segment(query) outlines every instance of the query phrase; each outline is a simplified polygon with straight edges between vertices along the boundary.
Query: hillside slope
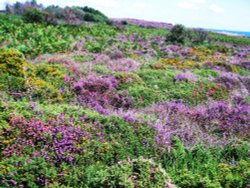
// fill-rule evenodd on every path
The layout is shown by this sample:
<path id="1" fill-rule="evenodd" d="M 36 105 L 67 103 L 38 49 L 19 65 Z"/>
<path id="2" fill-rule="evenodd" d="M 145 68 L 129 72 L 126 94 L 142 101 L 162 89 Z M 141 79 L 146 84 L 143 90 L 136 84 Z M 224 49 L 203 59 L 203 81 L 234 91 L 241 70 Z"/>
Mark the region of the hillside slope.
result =
<path id="1" fill-rule="evenodd" d="M 42 23 L 25 23 L 18 15 L 0 15 L 0 170 L 0 187 L 160 187 L 250 187 L 249 139 L 250 123 L 250 39 L 231 37 L 212 33 L 194 32 L 178 26 L 171 30 L 160 28 L 146 28 L 127 23 L 84 23 L 78 26 L 66 25 L 54 25 Z"/>

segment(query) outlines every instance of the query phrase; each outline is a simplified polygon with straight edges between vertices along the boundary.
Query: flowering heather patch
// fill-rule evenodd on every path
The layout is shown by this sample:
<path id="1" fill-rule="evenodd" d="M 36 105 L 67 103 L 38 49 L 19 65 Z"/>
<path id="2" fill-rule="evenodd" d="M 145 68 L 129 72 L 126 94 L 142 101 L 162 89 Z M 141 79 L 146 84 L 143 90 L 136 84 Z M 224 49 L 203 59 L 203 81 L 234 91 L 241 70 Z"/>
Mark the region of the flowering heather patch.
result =
<path id="1" fill-rule="evenodd" d="M 144 112 L 147 114 L 154 114 L 156 121 L 149 120 L 148 124 L 155 129 L 157 133 L 155 138 L 156 144 L 161 145 L 165 147 L 170 148 L 174 137 L 178 137 L 187 147 L 191 147 L 198 143 L 203 144 L 209 145 L 218 144 L 222 144 L 223 142 L 214 136 L 208 134 L 201 129 L 203 128 L 198 126 L 197 122 L 193 121 L 189 118 L 189 114 L 193 111 L 191 109 L 180 103 L 174 102 L 164 102 L 162 103 L 156 104 L 146 108 Z"/>
<path id="2" fill-rule="evenodd" d="M 175 80 L 178 81 L 192 81 L 196 80 L 196 76 L 191 73 L 187 71 L 185 72 L 184 73 L 175 75 Z"/>
<path id="3" fill-rule="evenodd" d="M 236 105 L 230 104 L 224 101 L 220 101 L 216 102 L 211 102 L 208 106 L 202 105 L 197 107 L 193 109 L 190 117 L 195 121 L 207 131 L 221 134 L 225 136 L 230 135 L 242 136 L 249 137 L 250 125 L 250 106 L 247 104 L 238 104 Z"/>
<path id="4" fill-rule="evenodd" d="M 232 93 L 232 95 L 235 95 L 235 93 L 240 94 L 240 96 L 245 97 L 249 96 L 249 76 L 243 76 L 237 75 L 239 74 L 225 72 L 217 71 L 219 74 L 219 76 L 214 79 L 214 82 L 218 83 L 218 84 L 223 86 L 224 87 Z"/>
<path id="5" fill-rule="evenodd" d="M 118 83 L 115 77 L 107 75 L 105 76 L 87 75 L 86 79 L 82 79 L 74 83 L 73 84 L 73 91 L 76 93 L 78 101 L 82 103 L 83 106 L 89 107 L 103 114 L 107 113 L 106 107 L 112 106 L 116 108 L 124 107 L 125 108 L 129 108 L 132 104 L 132 100 L 129 98 L 123 93 L 121 93 L 117 92 L 116 88 L 118 85 Z"/>
<path id="6" fill-rule="evenodd" d="M 117 59 L 115 60 L 109 61 L 107 68 L 108 68 L 114 71 L 125 72 L 129 72 L 139 70 L 139 63 L 134 60 L 127 58 L 119 58 L 121 59 Z"/>
<path id="7" fill-rule="evenodd" d="M 63 162 L 67 162 L 72 163 L 77 155 L 83 154 L 84 150 L 81 146 L 85 139 L 88 139 L 88 132 L 85 132 L 81 127 L 72 125 L 72 123 L 63 120 L 63 116 L 56 119 L 52 119 L 47 123 L 43 121 L 38 119 L 34 119 L 26 120 L 23 118 L 17 117 L 13 117 L 10 121 L 12 128 L 11 133 L 16 136 L 12 145 L 7 145 L 4 149 L 2 153 L 4 157 L 9 157 L 13 155 L 22 156 L 28 151 L 33 153 L 29 153 L 34 157 L 43 156 L 47 161 L 51 161 L 56 164 Z"/>
<path id="8" fill-rule="evenodd" d="M 219 101 L 217 102 L 211 102 L 208 106 L 204 105 L 200 105 L 196 107 L 190 108 L 180 103 L 172 102 L 168 102 L 156 104 L 148 108 L 146 108 L 144 112 L 147 114 L 154 114 L 158 118 L 154 121 L 149 121 L 149 125 L 150 125 L 157 131 L 156 142 L 158 144 L 163 145 L 170 148 L 172 139 L 176 136 L 188 146 L 191 146 L 197 143 L 205 143 L 211 146 L 216 143 L 222 145 L 229 143 L 228 138 L 235 136 L 249 138 L 250 122 L 250 106 L 246 104 L 236 104 L 238 105 L 229 104 L 223 101 Z M 224 136 L 224 139 L 223 139 L 218 135 Z"/>

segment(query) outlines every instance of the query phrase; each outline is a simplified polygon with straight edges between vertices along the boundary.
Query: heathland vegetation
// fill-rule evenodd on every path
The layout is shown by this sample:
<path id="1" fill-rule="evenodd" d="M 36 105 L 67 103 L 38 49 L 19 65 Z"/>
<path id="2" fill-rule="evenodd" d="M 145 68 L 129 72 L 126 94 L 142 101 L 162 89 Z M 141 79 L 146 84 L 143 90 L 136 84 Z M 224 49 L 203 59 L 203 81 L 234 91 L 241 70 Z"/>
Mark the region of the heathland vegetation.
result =
<path id="1" fill-rule="evenodd" d="M 250 136 L 250 39 L 243 37 L 234 37 L 187 28 L 183 26 L 136 20 L 132 23 L 128 20 L 109 19 L 100 11 L 87 7 L 71 7 L 61 8 L 57 6 L 44 7 L 34 1 L 6 6 L 6 13 L 0 14 L 0 187 L 146 187 L 158 188 L 169 187 L 198 188 L 207 187 L 244 188 L 250 186 L 249 140 Z"/>

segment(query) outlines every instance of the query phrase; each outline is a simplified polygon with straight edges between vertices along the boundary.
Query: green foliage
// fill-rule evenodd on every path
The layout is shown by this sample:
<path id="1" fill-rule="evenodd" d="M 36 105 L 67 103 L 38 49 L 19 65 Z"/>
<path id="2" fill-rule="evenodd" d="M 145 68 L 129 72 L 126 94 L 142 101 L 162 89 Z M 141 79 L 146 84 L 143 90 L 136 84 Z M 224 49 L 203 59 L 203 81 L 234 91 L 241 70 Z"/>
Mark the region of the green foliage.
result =
<path id="1" fill-rule="evenodd" d="M 9 91 L 18 92 L 24 90 L 25 80 L 23 77 L 19 77 L 11 75 L 8 73 L 4 73 L 0 75 L 0 87 L 2 90 Z"/>
<path id="2" fill-rule="evenodd" d="M 25 79 L 27 75 L 27 73 L 25 69 L 27 69 L 27 65 L 28 65 L 24 58 L 23 54 L 18 51 L 14 49 L 7 49 L 1 48 L 0 51 L 0 87 L 2 90 L 9 91 L 18 92 L 24 90 L 25 84 Z"/>
<path id="3" fill-rule="evenodd" d="M 176 82 L 174 78 L 175 74 L 179 71 L 170 69 L 162 70 L 143 69 L 137 72 L 138 75 L 142 80 L 144 84 L 143 86 L 135 85 L 128 85 L 124 84 L 120 87 L 128 88 L 129 93 L 134 99 L 136 106 L 147 106 L 150 104 L 162 101 L 181 100 L 189 104 L 193 105 L 208 100 L 208 97 L 211 97 L 216 100 L 227 97 L 227 93 L 223 87 L 219 87 L 214 83 L 203 80 L 203 79 L 192 82 Z M 218 75 L 214 71 L 198 70 L 197 68 L 196 73 L 202 77 L 215 76 Z"/>
<path id="4" fill-rule="evenodd" d="M 230 72 L 236 73 L 240 73 L 240 72 L 244 74 L 244 69 L 241 69 L 239 66 L 225 62 L 216 62 L 215 65 L 222 67 L 227 71 Z"/>
<path id="5" fill-rule="evenodd" d="M 191 43 L 200 44 L 202 44 L 209 41 L 208 33 L 206 31 L 202 30 L 189 30 L 188 38 Z"/>
<path id="6" fill-rule="evenodd" d="M 141 157 L 140 158 L 132 160 L 121 161 L 116 165 L 108 167 L 104 170 L 100 171 L 93 177 L 93 181 L 94 187 L 113 187 L 111 188 L 120 187 L 126 187 L 131 188 L 136 187 L 140 188 L 144 187 L 153 188 L 160 188 L 165 186 L 168 179 L 168 176 L 165 170 L 158 164 L 157 164 L 152 160 L 145 159 Z"/>
<path id="7" fill-rule="evenodd" d="M 192 45 L 193 44 L 201 44 L 205 42 L 208 42 L 209 39 L 208 34 L 206 31 L 200 30 L 193 30 L 185 28 L 183 25 L 178 24 L 174 26 L 167 35 L 166 39 L 166 43 L 167 42 L 178 44 L 186 44 L 188 43 Z"/>
<path id="8" fill-rule="evenodd" d="M 158 102 L 171 101 L 179 101 L 191 105 L 196 105 L 216 100 L 225 100 L 230 101 L 229 92 L 225 88 L 210 81 L 209 77 L 216 77 L 220 74 L 214 70 L 202 67 L 202 62 L 210 62 L 212 67 L 219 66 L 223 70 L 245 76 L 249 76 L 249 71 L 241 65 L 231 64 L 227 61 L 235 47 L 229 48 L 224 45 L 214 45 L 207 37 L 205 32 L 188 30 L 182 26 L 175 26 L 168 36 L 174 43 L 196 46 L 191 48 L 187 47 L 168 45 L 162 41 L 151 42 L 155 36 L 161 36 L 156 40 L 166 37 L 167 29 L 147 29 L 128 24 L 121 31 L 103 23 L 93 23 L 80 26 L 64 25 L 47 25 L 39 23 L 24 23 L 21 17 L 0 15 L 0 44 L 5 47 L 0 49 L 0 187 L 97 187 L 164 187 L 171 180 L 177 187 L 236 187 L 243 188 L 249 186 L 250 173 L 249 148 L 243 135 L 237 138 L 225 136 L 225 142 L 217 144 L 203 143 L 194 134 L 196 145 L 191 146 L 174 138 L 168 146 L 156 145 L 158 132 L 156 126 L 164 126 L 164 120 L 142 108 Z M 78 103 L 72 89 L 78 80 L 85 80 L 86 75 L 114 76 L 114 90 L 107 94 L 124 93 L 135 100 L 135 108 L 121 109 L 108 109 L 107 114 L 103 115 Z M 83 136 L 82 142 L 76 142 L 72 147 L 79 147 L 79 153 L 74 158 L 72 162 L 57 162 L 57 157 L 53 158 L 54 151 L 44 147 L 47 155 L 39 154 L 44 142 L 56 139 L 46 134 L 37 135 L 38 141 L 33 143 L 34 147 L 29 144 L 15 145 L 31 133 L 31 137 L 40 131 L 32 132 L 35 123 L 40 121 L 44 123 L 41 127 L 46 130 L 49 124 L 53 124 L 52 129 L 55 124 L 65 126 L 64 130 L 77 127 L 83 130 L 87 136 Z M 67 7 L 68 13 L 62 8 L 55 6 L 47 7 L 46 11 L 58 20 L 62 21 L 70 14 L 72 18 L 83 19 L 84 15 L 90 15 L 92 19 L 104 22 L 105 16 L 98 11 L 90 8 L 72 7 Z M 105 68 L 106 64 L 105 55 L 117 48 L 123 53 L 122 57 L 134 59 L 139 63 L 138 69 L 131 72 L 116 72 Z M 26 62 L 23 53 L 32 60 L 38 55 L 48 53 L 57 53 L 56 57 L 61 56 L 60 52 L 68 52 L 60 57 L 61 62 L 49 60 L 50 55 L 45 55 L 36 59 L 33 64 Z M 209 141 L 217 140 L 217 135 L 202 129 L 218 122 L 212 122 L 199 127 L 196 123 L 191 129 L 201 130 Z M 179 81 L 175 79 L 176 75 L 183 73 L 187 70 L 195 75 L 196 79 Z M 237 44 L 247 44 L 246 39 L 241 38 L 235 39 L 224 36 L 217 40 Z M 19 130 L 13 120 L 22 120 L 28 131 L 24 131 L 22 138 Z M 197 116 L 184 117 L 184 113 L 179 115 L 174 116 L 177 122 Z M 54 136 L 60 140 L 64 135 L 59 133 Z M 249 97 L 244 97 L 243 102 L 249 103 Z M 81 50 L 77 46 L 77 41 L 81 41 Z M 152 120 L 160 123 L 152 127 Z M 9 157 L 5 157 L 6 150 L 10 151 Z M 17 3 L 17 9 L 21 15 L 21 9 Z M 221 35 L 211 36 L 213 40 Z M 183 107 L 177 103 L 176 108 Z M 170 118 L 165 121 L 172 121 L 170 113 Z M 106 58 L 112 63 L 113 59 Z M 186 135 L 182 133 L 184 141 Z M 9 48 L 14 46 L 17 50 Z M 181 58 L 177 55 L 186 56 Z"/>
<path id="9" fill-rule="evenodd" d="M 209 69 L 196 69 L 192 70 L 192 72 L 193 73 L 203 78 L 216 77 L 218 76 L 218 73 L 216 71 Z"/>
<path id="10" fill-rule="evenodd" d="M 185 27 L 182 25 L 178 24 L 176 25 L 171 29 L 169 34 L 168 34 L 166 39 L 167 43 L 168 41 L 172 43 L 176 43 L 183 44 L 186 42 L 187 38 L 187 31 Z"/>
<path id="11" fill-rule="evenodd" d="M 17 187 L 18 187 L 19 182 L 27 186 L 25 187 L 38 187 L 38 182 L 44 186 L 51 184 L 57 177 L 57 172 L 56 168 L 49 163 L 45 161 L 44 157 L 39 157 L 35 158 L 28 156 L 19 157 L 17 156 L 12 156 L 14 157 L 7 158 L 0 161 L 0 179 L 4 178 L 6 174 L 9 174 L 8 178 L 3 180 L 2 180 L 1 184 L 6 186 Z"/>
<path id="12" fill-rule="evenodd" d="M 133 73 L 121 72 L 116 72 L 115 75 L 116 79 L 118 80 L 119 84 L 118 88 L 122 90 L 123 89 L 128 89 L 130 87 L 136 86 L 136 85 L 140 86 L 138 85 L 144 86 L 145 84 L 141 78 L 140 78 L 138 74 Z"/>
<path id="13" fill-rule="evenodd" d="M 24 77 L 25 73 L 24 67 L 28 65 L 27 64 L 24 58 L 23 54 L 18 51 L 14 49 L 8 49 L 0 48 L 0 69 L 1 73 L 8 73 L 11 75 L 15 76 Z"/>
<path id="14" fill-rule="evenodd" d="M 173 149 L 171 153 L 163 153 L 161 157 L 162 162 L 163 166 L 169 174 L 174 184 L 180 187 L 197 187 L 195 188 L 204 187 L 245 187 L 249 183 L 248 179 L 249 173 L 249 160 L 247 163 L 247 147 L 246 143 L 242 143 L 237 153 L 240 157 L 236 160 L 240 162 L 235 163 L 234 156 L 235 154 L 231 153 L 227 153 L 229 158 L 224 158 L 225 153 L 224 149 L 219 147 L 211 148 L 205 148 L 201 146 L 197 145 L 190 150 L 186 148 L 184 148 L 182 144 L 178 139 L 173 139 Z M 229 150 L 233 149 L 229 144 L 227 147 Z M 223 159 L 225 163 L 220 163 Z"/>
<path id="15" fill-rule="evenodd" d="M 80 24 L 84 21 L 100 22 L 104 22 L 108 21 L 108 17 L 106 16 L 101 12 L 92 8 L 88 7 L 77 7 L 77 6 L 61 8 L 62 7 L 52 5 L 48 7 L 44 8 L 40 5 L 38 5 L 36 1 L 30 1 L 32 2 L 27 1 L 24 5 L 24 3 L 17 2 L 13 5 L 7 4 L 6 9 L 9 15 L 10 14 L 22 15 L 24 20 L 27 22 L 32 23 L 40 23 L 59 24 L 63 23 L 70 24 Z"/>
<path id="16" fill-rule="evenodd" d="M 212 37 L 210 38 L 216 41 L 225 42 L 233 44 L 246 45 L 250 45 L 250 39 L 245 37 L 236 37 L 224 35 L 223 34 L 213 33 L 212 32 L 208 34 L 210 35 L 208 36 Z"/>
<path id="17" fill-rule="evenodd" d="M 158 101 L 163 101 L 165 99 L 163 94 L 155 89 L 142 86 L 136 86 L 128 89 L 129 94 L 134 98 L 135 104 L 137 106 L 147 106 L 153 103 L 160 102 Z"/>
<path id="18" fill-rule="evenodd" d="M 75 55 L 74 58 L 75 60 L 81 62 L 86 62 L 94 60 L 93 59 L 93 57 L 87 54 L 77 54 L 79 55 Z"/>
<path id="19" fill-rule="evenodd" d="M 214 52 L 219 52 L 227 54 L 231 52 L 231 50 L 227 47 L 225 45 L 221 45 L 212 43 L 208 43 L 208 44 L 203 45 L 203 47 L 208 49 Z M 200 48 L 202 47 L 201 45 Z"/>
<path id="20" fill-rule="evenodd" d="M 45 13 L 38 9 L 26 9 L 23 14 L 23 17 L 26 22 L 31 23 L 41 23 L 45 21 Z"/>
<path id="21" fill-rule="evenodd" d="M 88 13 L 88 12 L 84 14 L 83 18 L 85 21 L 94 22 L 106 22 L 108 20 L 107 17 L 104 17 L 100 15 L 96 15 L 91 13 Z"/>

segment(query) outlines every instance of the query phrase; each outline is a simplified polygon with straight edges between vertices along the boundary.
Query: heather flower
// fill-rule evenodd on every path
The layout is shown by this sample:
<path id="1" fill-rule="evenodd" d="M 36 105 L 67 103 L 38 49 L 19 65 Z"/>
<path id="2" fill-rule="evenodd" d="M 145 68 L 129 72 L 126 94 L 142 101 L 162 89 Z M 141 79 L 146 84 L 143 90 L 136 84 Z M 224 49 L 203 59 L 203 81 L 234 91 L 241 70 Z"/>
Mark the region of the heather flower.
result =
<path id="1" fill-rule="evenodd" d="M 139 69 L 140 67 L 139 63 L 131 59 L 127 58 L 120 58 L 122 59 L 118 59 L 111 61 L 109 61 L 107 67 L 112 70 L 115 71 L 125 72 L 129 72 L 134 71 Z"/>
<path id="2" fill-rule="evenodd" d="M 244 136 L 249 137 L 248 133 L 250 129 L 250 107 L 245 103 L 241 103 L 236 106 L 232 104 L 229 104 L 223 101 L 211 102 L 208 106 L 200 105 L 196 107 L 190 108 L 180 103 L 172 102 L 165 102 L 153 105 L 145 109 L 143 113 L 150 115 L 152 118 L 147 123 L 154 128 L 157 134 L 155 138 L 156 144 L 165 146 L 170 148 L 172 139 L 177 136 L 186 146 L 191 146 L 198 142 L 207 144 L 211 145 L 215 144 L 224 145 L 228 143 L 227 140 L 230 136 Z M 218 134 L 222 136 L 223 137 L 218 137 Z"/>
<path id="3" fill-rule="evenodd" d="M 70 82 L 70 77 L 66 75 L 64 78 L 65 83 L 66 82 Z"/>
<path id="4" fill-rule="evenodd" d="M 201 126 L 203 126 L 206 130 L 207 131 L 224 133 L 228 135 L 233 135 L 233 134 L 237 135 L 241 135 L 247 133 L 250 129 L 250 106 L 246 104 L 237 104 L 237 106 L 233 105 L 234 104 L 229 104 L 223 101 L 216 101 L 218 102 L 213 102 L 207 106 L 201 105 L 193 109 L 190 118 L 191 118 L 195 121 Z"/>
<path id="5" fill-rule="evenodd" d="M 16 185 L 18 183 L 12 179 L 11 178 L 10 183 L 13 183 L 11 184 Z"/>
<path id="6" fill-rule="evenodd" d="M 180 74 L 175 75 L 175 80 L 178 81 L 192 81 L 196 80 L 196 76 L 189 72 L 185 72 Z"/>
<path id="7" fill-rule="evenodd" d="M 111 52 L 109 56 L 111 59 L 112 60 L 116 59 L 120 59 L 124 57 L 124 56 L 121 50 L 117 49 L 116 49 L 112 51 Z"/>
<path id="8" fill-rule="evenodd" d="M 88 138 L 88 133 L 84 131 L 81 127 L 75 126 L 71 124 L 63 119 L 63 114 L 56 119 L 51 119 L 47 123 L 41 120 L 37 119 L 32 119 L 28 121 L 22 118 L 15 117 L 10 120 L 11 124 L 13 128 L 18 130 L 17 138 L 14 144 L 7 146 L 3 151 L 3 155 L 6 157 L 10 156 L 14 154 L 21 156 L 26 147 L 32 147 L 36 150 L 31 155 L 36 158 L 40 155 L 47 161 L 54 161 L 55 163 L 66 162 L 72 163 L 76 155 L 83 153 L 84 150 L 75 146 L 83 144 L 84 138 Z M 28 164 L 31 159 L 27 157 L 26 161 Z"/>
<path id="9" fill-rule="evenodd" d="M 133 101 L 128 97 L 126 93 L 117 92 L 116 87 L 118 84 L 117 80 L 112 76 L 107 75 L 101 76 L 92 75 L 88 75 L 85 80 L 80 80 L 77 82 L 73 83 L 73 91 L 77 94 L 77 98 L 80 103 L 84 106 L 89 107 L 93 109 L 102 114 L 106 114 L 108 113 L 107 109 L 108 107 L 121 108 L 121 107 L 128 108 L 132 105 Z"/>
<path id="10" fill-rule="evenodd" d="M 29 107 L 34 110 L 36 108 L 36 104 L 32 102 L 29 102 Z"/>

